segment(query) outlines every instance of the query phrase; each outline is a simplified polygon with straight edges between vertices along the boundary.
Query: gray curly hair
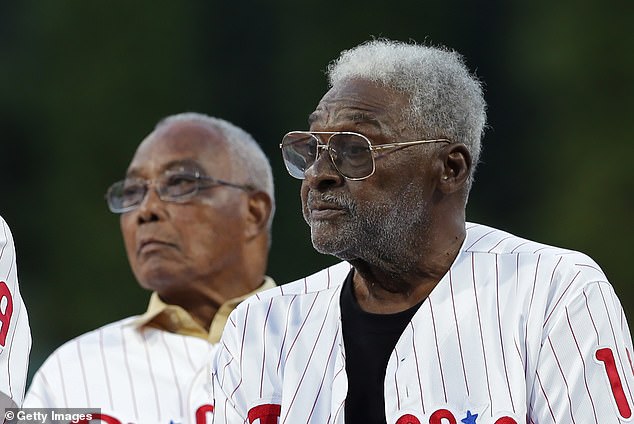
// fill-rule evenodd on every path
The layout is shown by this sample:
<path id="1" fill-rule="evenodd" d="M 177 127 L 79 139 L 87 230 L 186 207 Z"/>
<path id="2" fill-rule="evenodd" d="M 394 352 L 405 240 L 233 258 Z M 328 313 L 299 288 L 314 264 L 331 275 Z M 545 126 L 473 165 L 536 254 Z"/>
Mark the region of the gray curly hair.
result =
<path id="1" fill-rule="evenodd" d="M 405 121 L 419 136 L 427 138 L 447 138 L 453 141 L 464 143 L 471 153 L 473 164 L 471 172 L 472 177 L 479 159 L 481 150 L 481 141 L 486 123 L 486 106 L 480 81 L 470 73 L 460 54 L 445 47 L 434 47 L 383 39 L 369 41 L 349 50 L 343 51 L 339 57 L 328 66 L 327 75 L 331 87 L 351 78 L 367 79 L 386 87 L 409 95 L 410 108 L 403 111 Z"/>

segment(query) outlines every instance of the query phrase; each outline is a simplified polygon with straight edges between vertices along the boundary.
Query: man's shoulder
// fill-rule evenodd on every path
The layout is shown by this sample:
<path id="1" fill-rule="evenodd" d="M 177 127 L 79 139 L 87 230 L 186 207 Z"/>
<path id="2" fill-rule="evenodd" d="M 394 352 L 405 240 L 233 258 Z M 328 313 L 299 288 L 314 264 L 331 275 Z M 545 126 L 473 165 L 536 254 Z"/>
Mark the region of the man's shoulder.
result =
<path id="1" fill-rule="evenodd" d="M 302 310 L 305 305 L 309 306 L 321 299 L 331 298 L 333 294 L 338 293 L 352 267 L 348 262 L 341 262 L 323 269 L 315 273 L 292 282 L 281 285 L 274 288 L 257 293 L 240 304 L 233 312 L 230 318 L 230 323 L 235 324 L 235 320 L 241 321 L 249 311 L 253 314 L 263 313 L 268 315 L 269 309 L 271 314 L 279 317 L 289 310 L 292 304 L 294 311 Z"/>
<path id="2" fill-rule="evenodd" d="M 248 343 L 250 355 L 266 348 L 286 346 L 284 340 L 292 341 L 286 347 L 302 344 L 298 340 L 313 340 L 317 334 L 335 333 L 340 312 L 338 299 L 342 286 L 352 267 L 345 261 L 303 278 L 273 289 L 258 293 L 240 304 L 231 314 L 225 327 L 219 349 L 219 358 L 226 354 L 230 357 L 241 356 L 243 344 Z"/>
<path id="3" fill-rule="evenodd" d="M 474 252 L 498 254 L 524 254 L 547 255 L 577 255 L 592 260 L 586 255 L 577 251 L 565 248 L 559 247 L 528 239 L 503 230 L 484 225 L 469 222 L 466 227 L 467 229 L 467 236 L 464 245 L 464 251 L 469 252 Z"/>
<path id="4" fill-rule="evenodd" d="M 517 236 L 506 231 L 481 224 L 471 223 L 467 223 L 467 236 L 465 240 L 464 247 L 465 252 L 498 254 L 516 254 L 561 253 L 567 250 Z"/>
<path id="5" fill-rule="evenodd" d="M 467 223 L 467 236 L 463 249 L 464 253 L 483 254 L 488 254 L 500 256 L 511 256 L 520 257 L 522 261 L 530 260 L 539 264 L 543 267 L 551 268 L 559 274 L 566 273 L 579 273 L 582 277 L 579 281 L 607 281 L 605 275 L 598 264 L 590 256 L 575 250 L 554 246 L 520 237 L 502 230 L 475 223 Z"/>
<path id="6" fill-rule="evenodd" d="M 337 289 L 342 285 L 352 267 L 348 262 L 341 262 L 329 267 L 328 267 L 308 276 L 299 279 L 256 294 L 243 303 L 244 304 L 265 302 L 273 298 L 287 298 L 300 297 L 318 292 Z"/>
<path id="7" fill-rule="evenodd" d="M 46 360 L 44 365 L 64 357 L 70 353 L 75 354 L 83 347 L 84 349 L 90 346 L 99 346 L 99 350 L 107 350 L 121 346 L 125 343 L 125 335 L 126 329 L 134 329 L 133 323 L 137 316 L 132 316 L 106 324 L 100 327 L 77 336 L 67 341 L 58 347 Z"/>

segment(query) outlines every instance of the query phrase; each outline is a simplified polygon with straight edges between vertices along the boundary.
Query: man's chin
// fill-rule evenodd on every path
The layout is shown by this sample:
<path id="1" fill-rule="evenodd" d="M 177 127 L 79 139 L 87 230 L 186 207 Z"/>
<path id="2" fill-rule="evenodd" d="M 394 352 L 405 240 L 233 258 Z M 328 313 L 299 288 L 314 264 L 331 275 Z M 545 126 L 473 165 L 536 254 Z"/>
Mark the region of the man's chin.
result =
<path id="1" fill-rule="evenodd" d="M 338 220 L 313 221 L 311 225 L 311 239 L 313 246 L 318 252 L 334 256 L 342 260 L 348 261 L 359 257 L 359 253 L 363 251 L 364 247 L 361 240 L 367 240 L 362 229 L 350 222 Z"/>
<path id="2" fill-rule="evenodd" d="M 316 237 L 313 234 L 312 238 L 312 242 L 313 246 L 319 253 L 331 255 L 343 260 L 348 260 L 354 257 L 354 255 L 351 255 L 349 241 L 345 240 L 332 238 Z"/>
<path id="3" fill-rule="evenodd" d="M 152 291 L 160 292 L 182 286 L 183 278 L 183 273 L 172 269 L 167 269 L 163 267 L 147 267 L 140 270 L 135 274 L 140 285 L 142 288 Z"/>

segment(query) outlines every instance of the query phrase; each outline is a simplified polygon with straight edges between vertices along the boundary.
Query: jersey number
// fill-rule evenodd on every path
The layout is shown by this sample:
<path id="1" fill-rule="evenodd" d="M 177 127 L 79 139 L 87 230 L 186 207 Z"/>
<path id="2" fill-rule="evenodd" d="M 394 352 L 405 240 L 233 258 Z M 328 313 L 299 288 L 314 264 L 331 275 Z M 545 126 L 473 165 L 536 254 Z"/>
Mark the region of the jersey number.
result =
<path id="1" fill-rule="evenodd" d="M 597 360 L 603 363 L 617 407 L 622 418 L 630 418 L 632 414 L 630 406 L 627 400 L 617 368 L 616 363 L 612 349 L 608 348 L 601 348 L 596 351 L 595 355 Z"/>
<path id="2" fill-rule="evenodd" d="M 0 347 L 5 347 L 10 322 L 13 310 L 13 301 L 8 287 L 4 281 L 0 281 Z M 6 298 L 6 305 L 3 312 L 2 305 Z"/>
<path id="3" fill-rule="evenodd" d="M 251 408 L 248 412 L 248 423 L 254 423 L 257 419 L 260 424 L 277 424 L 279 418 L 281 413 L 281 405 L 277 404 L 262 404 Z"/>
<path id="4" fill-rule="evenodd" d="M 446 409 L 438 409 L 429 418 L 429 424 L 457 424 L 457 421 L 452 412 Z M 396 422 L 396 424 L 422 424 L 420 420 L 415 416 L 411 414 L 407 414 L 400 417 Z M 513 418 L 506 416 L 497 419 L 494 424 L 518 424 Z M 469 417 L 473 418 L 473 421 L 469 420 L 469 422 L 475 422 L 475 418 L 478 415 L 472 416 L 471 416 L 469 411 L 466 418 L 461 420 L 464 424 Z"/>

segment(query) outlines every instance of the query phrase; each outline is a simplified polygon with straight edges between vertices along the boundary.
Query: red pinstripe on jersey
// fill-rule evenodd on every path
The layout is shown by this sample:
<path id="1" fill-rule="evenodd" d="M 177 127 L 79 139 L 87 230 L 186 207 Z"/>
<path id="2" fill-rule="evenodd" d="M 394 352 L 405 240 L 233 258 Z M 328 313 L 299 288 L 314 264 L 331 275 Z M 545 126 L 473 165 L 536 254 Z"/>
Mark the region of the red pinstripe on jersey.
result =
<path id="1" fill-rule="evenodd" d="M 130 367 L 129 360 L 126 338 L 123 327 L 120 327 L 121 333 L 121 345 L 123 349 L 124 358 L 125 362 L 125 366 L 127 379 L 129 383 L 133 409 L 134 411 L 134 418 L 137 419 L 139 418 L 139 414 L 137 402 L 136 397 L 136 391 L 134 385 L 134 381 Z M 54 406 L 53 404 L 49 406 Z"/>
<path id="2" fill-rule="evenodd" d="M 597 344 L 600 344 L 600 336 L 598 331 L 588 303 L 588 299 L 585 288 L 583 291 L 583 297 L 584 295 L 586 309 L 590 318 L 591 323 L 593 328 L 596 335 Z"/>
<path id="3" fill-rule="evenodd" d="M 264 370 L 266 357 L 266 353 L 267 349 L 265 344 L 263 351 L 262 362 L 262 371 L 260 383 L 260 397 L 262 396 L 264 380 Z M 267 312 L 264 322 L 263 331 L 263 333 L 266 333 L 266 329 L 268 322 L 268 317 L 270 310 L 272 302 L 272 300 L 269 301 L 269 306 Z M 264 338 L 263 336 L 263 340 L 267 340 Z"/>
<path id="4" fill-rule="evenodd" d="M 579 276 L 580 273 L 577 273 L 572 279 L 565 289 L 564 290 L 560 295 L 551 311 L 548 314 L 544 322 L 544 327 L 546 327 L 548 323 L 548 322 L 553 314 L 557 309 L 558 304 L 564 299 L 566 292 L 571 288 L 573 284 L 575 279 Z M 557 267 L 561 261 L 561 257 L 557 264 Z M 555 270 L 553 270 L 553 275 L 555 272 Z M 552 280 L 554 277 L 550 279 Z"/>
<path id="5" fill-rule="evenodd" d="M 399 386 L 397 379 L 397 374 L 394 374 L 393 379 L 394 377 L 394 383 L 396 394 L 396 400 L 397 408 L 400 409 L 401 407 L 401 395 L 399 389 L 400 384 Z M 401 360 L 399 357 L 398 349 L 396 347 L 394 350 L 394 354 L 396 358 L 396 366 L 398 369 L 399 363 L 400 365 Z"/>
<path id="6" fill-rule="evenodd" d="M 81 368 L 81 372 L 84 390 L 87 405 L 88 404 L 90 404 L 90 395 L 88 389 L 88 385 L 86 379 L 86 375 L 84 365 L 83 356 L 81 353 L 81 344 L 78 340 L 78 343 L 76 343 L 77 351 L 77 357 L 78 355 L 79 363 Z M 64 372 L 61 369 L 60 367 L 60 372 Z"/>
<path id="7" fill-rule="evenodd" d="M 245 338 L 243 332 L 242 342 L 240 348 L 240 357 L 243 358 L 244 348 L 244 344 Z M 234 393 L 237 391 L 242 383 L 242 378 L 241 378 L 234 387 L 233 392 Z M 247 305 L 247 307 L 245 315 L 245 321 L 248 322 L 249 309 Z M 243 367 L 242 361 L 240 361 L 240 368 L 242 371 Z M 245 325 L 244 331 L 246 332 L 246 327 Z"/>
<path id="8" fill-rule="evenodd" d="M 491 389 L 489 374 L 489 368 L 487 362 L 486 352 L 485 345 L 485 341 L 483 335 L 482 322 L 480 308 L 478 301 L 477 288 L 476 283 L 475 254 L 471 252 L 471 272 L 473 288 L 473 298 L 475 303 L 476 311 L 476 316 L 478 325 L 477 329 L 480 335 L 480 339 L 484 364 L 484 371 L 486 379 L 486 385 L 489 402 L 489 404 L 493 404 L 492 400 Z M 488 235 L 492 233 L 492 231 L 486 234 Z"/>
<path id="9" fill-rule="evenodd" d="M 421 410 L 425 413 L 425 405 L 423 388 L 421 382 L 421 368 L 419 364 L 418 354 L 417 353 L 415 337 L 413 335 L 412 340 L 412 351 L 414 355 L 414 361 L 415 361 L 417 381 L 419 390 Z M 410 321 L 410 328 L 413 333 L 413 325 Z"/>
<path id="10" fill-rule="evenodd" d="M 191 372 L 196 372 L 197 368 L 198 368 L 194 362 L 191 351 L 190 352 L 190 347 L 188 343 L 188 339 L 183 338 L 182 341 L 187 358 L 189 363 L 191 367 Z"/>
<path id="11" fill-rule="evenodd" d="M 315 408 L 317 404 L 317 399 L 318 399 L 324 384 L 327 374 L 325 371 L 322 376 L 322 378 L 319 385 L 319 389 L 315 398 L 315 400 L 312 406 L 311 411 L 308 417 L 308 418 L 309 423 L 311 419 L 315 410 Z M 328 361 L 333 355 L 335 346 L 337 341 L 337 337 L 334 337 L 333 340 L 331 348 L 328 357 Z"/>
<path id="12" fill-rule="evenodd" d="M 559 359 L 553 346 L 552 341 L 550 337 L 547 337 L 548 344 L 551 349 L 559 370 L 561 374 L 561 378 L 562 378 L 566 388 L 566 394 L 570 408 L 572 405 L 572 401 L 570 398 L 570 389 L 564 372 L 561 366 Z M 572 416 L 572 412 L 570 409 L 570 418 L 572 423 L 575 424 L 574 416 Z"/>
<path id="13" fill-rule="evenodd" d="M 586 367 L 585 366 L 584 355 L 579 346 L 576 335 L 575 336 L 574 330 L 570 321 L 570 316 L 566 310 L 566 317 L 571 334 L 574 340 L 575 345 L 581 361 L 584 362 L 583 373 L 585 389 L 590 400 L 590 403 L 592 407 L 594 419 L 596 424 L 598 424 L 598 420 L 597 415 L 595 404 L 588 383 L 588 377 L 586 371 L 585 372 Z M 555 351 L 553 347 L 553 352 Z"/>
<path id="14" fill-rule="evenodd" d="M 440 350 L 438 344 L 438 339 L 436 329 L 436 325 L 434 317 L 433 308 L 433 303 L 430 298 L 427 303 L 429 307 L 431 319 L 431 324 L 433 332 L 435 346 L 436 348 L 436 354 L 438 362 L 439 372 L 440 370 L 441 384 L 443 389 L 444 399 L 447 403 L 447 390 L 443 373 L 443 368 L 441 359 L 440 354 L 441 356 Z"/>
<path id="15" fill-rule="evenodd" d="M 54 386 L 61 387 L 61 392 L 63 396 L 63 401 L 62 406 L 67 408 L 69 404 L 68 399 L 66 392 L 66 385 L 64 379 L 64 375 L 60 358 L 56 358 L 56 363 L 57 367 L 58 378 L 61 383 L 61 385 L 57 385 L 57 384 Z M 45 386 L 50 387 L 51 387 L 50 383 Z"/>
<path id="16" fill-rule="evenodd" d="M 99 340 L 101 360 L 102 366 L 103 364 L 106 385 L 108 396 L 108 405 L 110 410 L 114 410 L 114 404 L 112 394 L 112 388 L 110 380 L 110 376 L 108 370 L 107 360 L 104 347 L 103 334 L 103 329 L 99 329 Z"/>
<path id="17" fill-rule="evenodd" d="M 291 354 L 295 345 L 302 334 L 305 326 L 311 316 L 311 313 L 316 303 L 318 298 L 318 294 L 311 294 L 312 301 L 309 308 L 297 333 L 287 352 L 285 360 L 288 361 L 288 358 Z"/>
<path id="18" fill-rule="evenodd" d="M 148 347 L 148 337 L 147 339 L 148 332 L 142 330 L 141 335 L 143 338 L 143 345 L 147 362 L 149 369 L 149 375 L 152 389 L 154 394 L 155 402 L 155 406 L 159 422 L 163 421 L 161 410 L 161 403 L 159 399 L 159 391 L 157 385 L 155 376 L 156 370 L 154 369 L 150 353 L 150 349 Z"/>
<path id="19" fill-rule="evenodd" d="M 557 422 L 552 408 L 550 400 L 548 398 L 548 394 L 546 390 L 545 390 L 540 377 L 539 370 L 538 372 L 537 370 L 536 375 L 539 385 L 539 387 L 546 401 L 546 404 L 551 417 L 552 417 L 552 422 Z"/>
<path id="20" fill-rule="evenodd" d="M 452 274 L 451 269 L 448 274 L 449 282 L 451 297 L 452 309 L 453 317 L 455 325 L 456 335 L 460 357 L 460 361 L 462 368 L 464 380 L 465 388 L 467 396 L 469 396 L 469 385 L 467 379 L 464 357 L 463 349 L 460 334 L 456 312 L 456 308 L 454 292 L 452 278 Z M 419 386 L 420 384 L 420 376 L 419 378 Z M 418 373 L 421 372 L 417 369 Z"/>
<path id="21" fill-rule="evenodd" d="M 174 383 L 178 388 L 181 385 L 178 378 L 178 374 L 176 370 L 174 359 L 169 345 L 165 338 L 165 332 L 161 332 L 160 335 L 164 350 L 166 352 L 169 359 L 170 367 L 173 377 Z M 183 397 L 181 391 L 177 391 L 178 398 L 179 410 L 180 416 L 184 416 L 186 411 L 183 411 Z"/>
<path id="22" fill-rule="evenodd" d="M 293 297 L 290 302 L 288 306 L 288 309 L 286 315 L 286 324 L 284 327 L 284 331 L 282 340 L 280 348 L 280 352 L 284 351 L 287 334 L 287 330 L 289 327 L 289 320 L 291 316 L 291 315 L 288 310 L 292 307 L 293 302 L 295 299 L 295 297 Z M 282 356 L 280 353 L 277 365 L 277 371 L 279 372 L 280 367 L 282 358 Z"/>
<path id="23" fill-rule="evenodd" d="M 500 348 L 502 356 L 502 362 L 504 370 L 506 380 L 506 384 L 508 389 L 508 395 L 511 403 L 511 407 L 514 412 L 515 410 L 512 391 L 511 389 L 508 368 L 503 341 L 502 323 L 502 319 L 500 315 L 500 299 L 499 292 L 500 288 L 499 265 L 499 256 L 495 255 L 495 286 L 496 304 L 497 320 L 500 344 Z M 499 242 L 495 247 L 497 247 L 501 242 L 501 241 L 509 239 L 511 237 L 506 237 Z"/>

